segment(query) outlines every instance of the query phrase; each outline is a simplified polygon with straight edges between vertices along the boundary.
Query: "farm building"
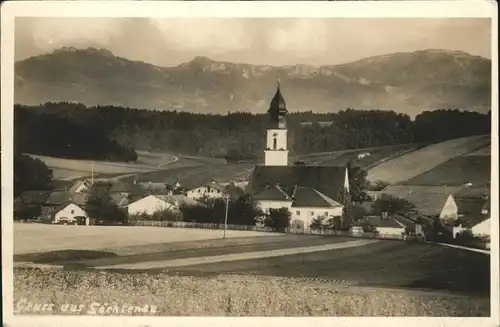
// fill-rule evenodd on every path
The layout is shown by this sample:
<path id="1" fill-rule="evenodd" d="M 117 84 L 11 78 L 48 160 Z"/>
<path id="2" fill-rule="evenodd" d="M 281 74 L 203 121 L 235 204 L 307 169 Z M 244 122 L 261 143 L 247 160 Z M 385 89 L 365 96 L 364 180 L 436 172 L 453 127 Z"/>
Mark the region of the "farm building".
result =
<path id="1" fill-rule="evenodd" d="M 62 209 L 55 213 L 53 222 L 57 224 L 62 222 L 73 223 L 77 222 L 78 217 L 82 217 L 87 218 L 88 216 L 84 209 L 83 209 L 79 206 L 73 203 L 71 203 L 67 205 Z"/>
<path id="2" fill-rule="evenodd" d="M 491 218 L 489 218 L 477 224 L 471 228 L 473 235 L 482 236 L 491 236 Z"/>
<path id="3" fill-rule="evenodd" d="M 395 197 L 404 199 L 411 203 L 415 206 L 415 210 L 422 215 L 430 217 L 439 217 L 444 220 L 456 220 L 458 217 L 458 208 L 453 193 L 457 192 L 461 187 L 431 186 L 399 185 L 392 185 L 383 190 L 381 193 Z"/>
<path id="4" fill-rule="evenodd" d="M 288 160 L 287 135 L 288 131 L 285 117 L 288 112 L 285 101 L 280 90 L 280 85 L 278 80 L 277 90 L 271 102 L 268 112 L 270 120 L 267 132 L 267 144 L 264 152 L 265 162 L 263 166 L 257 165 L 252 172 L 246 191 L 257 200 L 264 211 L 274 208 L 286 207 L 292 212 L 292 224 L 297 224 L 308 227 L 314 217 L 325 216 L 341 216 L 343 208 L 341 199 L 343 192 L 349 191 L 349 181 L 347 167 L 343 166 L 323 166 L 289 165 Z"/>
<path id="5" fill-rule="evenodd" d="M 379 234 L 384 235 L 391 235 L 398 236 L 404 234 L 407 226 L 398 220 L 391 217 L 384 218 L 378 217 L 368 217 L 364 220 L 374 227 Z"/>
<path id="6" fill-rule="evenodd" d="M 269 213 L 270 209 L 279 209 L 285 207 L 291 212 L 291 224 L 294 226 L 299 226 L 303 228 L 308 228 L 313 219 L 320 217 L 333 217 L 342 215 L 343 205 L 337 202 L 320 192 L 312 188 L 295 186 L 289 195 L 280 185 L 274 185 L 255 195 L 254 198 L 264 212 Z"/>
<path id="7" fill-rule="evenodd" d="M 187 197 L 193 199 L 200 199 L 205 197 L 210 198 L 222 198 L 228 195 L 226 191 L 226 187 L 216 183 L 211 183 L 213 184 L 209 184 L 194 188 L 187 191 Z"/>
<path id="8" fill-rule="evenodd" d="M 131 203 L 127 206 L 127 210 L 129 215 L 142 214 L 146 214 L 151 215 L 157 212 L 166 210 L 170 210 L 174 208 L 174 205 L 154 195 L 150 195 Z"/>

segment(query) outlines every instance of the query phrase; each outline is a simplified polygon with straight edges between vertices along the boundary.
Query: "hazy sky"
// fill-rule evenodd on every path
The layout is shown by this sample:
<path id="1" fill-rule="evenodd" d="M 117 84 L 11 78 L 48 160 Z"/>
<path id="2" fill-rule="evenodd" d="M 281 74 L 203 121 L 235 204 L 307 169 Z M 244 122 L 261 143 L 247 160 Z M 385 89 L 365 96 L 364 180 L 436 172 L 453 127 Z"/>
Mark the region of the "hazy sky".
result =
<path id="1" fill-rule="evenodd" d="M 177 18 L 160 19 L 144 18 L 16 18 L 15 51 L 16 61 L 65 46 L 84 47 L 90 46 L 107 48 L 115 54 L 129 59 L 149 62 L 157 65 L 168 66 L 188 61 L 197 56 L 207 56 L 215 60 L 276 65 L 295 64 L 325 65 L 342 63 L 374 55 L 428 49 L 440 49 L 459 50 L 491 58 L 491 35 L 489 19 L 469 18 L 440 19 L 432 18 L 419 19 L 355 18 L 301 19 L 289 18 L 223 18 L 209 19 L 191 18 L 187 19 Z"/>

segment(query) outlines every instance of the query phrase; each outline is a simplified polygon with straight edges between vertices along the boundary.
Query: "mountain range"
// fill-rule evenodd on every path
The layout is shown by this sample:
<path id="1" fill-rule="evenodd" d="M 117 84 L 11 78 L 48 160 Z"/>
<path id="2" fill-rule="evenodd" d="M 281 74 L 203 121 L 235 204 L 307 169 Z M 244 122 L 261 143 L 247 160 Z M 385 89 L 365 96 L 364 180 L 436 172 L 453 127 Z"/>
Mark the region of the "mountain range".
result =
<path id="1" fill-rule="evenodd" d="M 239 111 L 265 112 L 276 89 L 276 78 L 280 79 L 281 90 L 286 100 L 289 111 L 333 112 L 348 108 L 393 110 L 413 117 L 424 110 L 455 108 L 486 113 L 491 108 L 491 60 L 459 51 L 439 50 L 427 50 L 390 54 L 362 59 L 345 64 L 315 67 L 308 65 L 283 66 L 279 67 L 215 61 L 201 56 L 175 67 L 161 67 L 120 57 L 105 49 L 64 47 L 53 52 L 28 58 L 15 63 L 15 102 L 19 104 L 34 105 L 46 102 L 72 101 L 90 105 L 120 105 L 134 108 L 213 113 L 223 113 Z"/>

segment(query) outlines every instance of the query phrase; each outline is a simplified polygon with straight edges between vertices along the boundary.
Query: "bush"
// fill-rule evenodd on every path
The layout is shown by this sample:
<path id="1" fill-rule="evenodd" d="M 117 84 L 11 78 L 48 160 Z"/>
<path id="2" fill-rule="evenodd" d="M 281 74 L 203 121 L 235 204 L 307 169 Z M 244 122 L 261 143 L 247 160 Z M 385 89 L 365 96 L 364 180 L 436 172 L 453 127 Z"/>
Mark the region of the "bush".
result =
<path id="1" fill-rule="evenodd" d="M 129 220 L 132 221 L 168 221 L 172 222 L 177 221 L 181 221 L 182 219 L 181 212 L 177 212 L 169 210 L 163 210 L 155 212 L 152 214 L 142 213 L 131 215 L 129 216 Z"/>
<path id="2" fill-rule="evenodd" d="M 391 215 L 396 214 L 403 214 L 408 212 L 414 209 L 414 205 L 406 200 L 388 195 L 384 194 L 376 200 L 372 205 L 372 209 L 375 214 L 380 215 L 385 212 Z"/>
<path id="3" fill-rule="evenodd" d="M 98 188 L 90 189 L 90 195 L 86 205 L 86 211 L 89 216 L 93 222 L 109 224 L 110 223 L 126 223 L 128 219 L 126 212 L 113 203 L 107 191 L 102 190 Z"/>
<path id="4" fill-rule="evenodd" d="M 183 215 L 183 220 L 188 222 L 207 223 L 215 223 L 219 224 L 224 223 L 226 212 L 226 199 L 207 199 L 209 198 L 200 200 L 201 204 L 194 206 L 181 206 L 181 210 Z M 261 211 L 255 201 L 249 195 L 243 195 L 229 200 L 227 216 L 228 216 L 228 224 L 239 225 L 255 225 L 256 219 L 261 213 Z"/>
<path id="5" fill-rule="evenodd" d="M 266 227 L 272 228 L 278 232 L 284 232 L 286 228 L 288 228 L 290 224 L 291 217 L 291 213 L 286 207 L 278 209 L 270 209 L 269 213 L 266 218 L 264 223 Z"/>
<path id="6" fill-rule="evenodd" d="M 310 225 L 310 229 L 316 230 L 320 230 L 325 228 L 327 226 L 325 222 L 325 217 L 323 216 L 319 216 L 321 217 L 316 217 L 312 220 Z"/>

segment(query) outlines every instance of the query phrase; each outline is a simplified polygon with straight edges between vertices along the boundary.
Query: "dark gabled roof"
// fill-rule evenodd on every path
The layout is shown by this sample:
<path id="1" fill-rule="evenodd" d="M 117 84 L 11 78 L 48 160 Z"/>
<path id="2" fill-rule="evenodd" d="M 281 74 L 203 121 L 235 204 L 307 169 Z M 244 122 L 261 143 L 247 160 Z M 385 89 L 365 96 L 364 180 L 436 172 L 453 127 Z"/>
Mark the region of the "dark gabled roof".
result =
<path id="1" fill-rule="evenodd" d="M 54 180 L 52 181 L 53 191 L 60 191 L 67 190 L 71 187 L 74 182 L 75 181 L 69 180 Z"/>
<path id="2" fill-rule="evenodd" d="M 261 192 L 255 194 L 254 199 L 257 200 L 280 201 L 291 201 L 292 199 L 289 194 L 282 189 L 279 185 L 274 185 L 270 187 L 265 189 Z"/>
<path id="3" fill-rule="evenodd" d="M 312 188 L 322 193 L 332 199 L 339 202 L 341 192 L 344 186 L 346 167 L 342 166 L 256 166 L 250 178 L 247 190 L 250 194 L 254 195 L 263 191 L 267 187 L 279 184 L 282 189 L 290 195 L 297 184 L 297 186 Z"/>
<path id="4" fill-rule="evenodd" d="M 112 183 L 112 184 L 109 189 L 109 192 L 130 192 L 134 189 L 134 185 L 131 183 L 127 183 L 120 181 L 119 181 Z"/>
<path id="5" fill-rule="evenodd" d="M 458 187 L 430 186 L 402 185 L 390 185 L 380 193 L 407 200 L 414 205 L 416 210 L 422 215 L 431 216 L 435 216 L 440 214 L 449 196 L 457 191 Z"/>
<path id="6" fill-rule="evenodd" d="M 467 228 L 471 228 L 489 219 L 490 219 L 491 215 L 482 215 L 478 214 L 480 215 L 469 215 L 462 217 L 460 217 L 456 223 L 456 225 L 462 225 L 462 227 Z"/>
<path id="7" fill-rule="evenodd" d="M 294 200 L 292 205 L 295 207 L 323 207 L 328 208 L 340 206 L 342 205 L 318 191 L 312 188 L 308 187 L 297 187 L 294 191 L 293 198 Z"/>
<path id="8" fill-rule="evenodd" d="M 404 228 L 405 226 L 400 222 L 392 218 L 389 218 L 383 219 L 380 217 L 368 217 L 364 219 L 369 223 L 375 227 L 386 228 Z"/>
<path id="9" fill-rule="evenodd" d="M 463 215 L 474 215 L 481 214 L 481 212 L 485 205 L 485 203 L 489 203 L 490 202 L 480 198 L 455 198 L 455 202 L 457 205 L 458 210 L 458 214 Z"/>
<path id="10" fill-rule="evenodd" d="M 71 195 L 69 192 L 63 191 L 59 191 L 57 192 L 52 192 L 47 200 L 45 204 L 50 205 L 61 205 L 67 203 L 71 201 Z"/>

